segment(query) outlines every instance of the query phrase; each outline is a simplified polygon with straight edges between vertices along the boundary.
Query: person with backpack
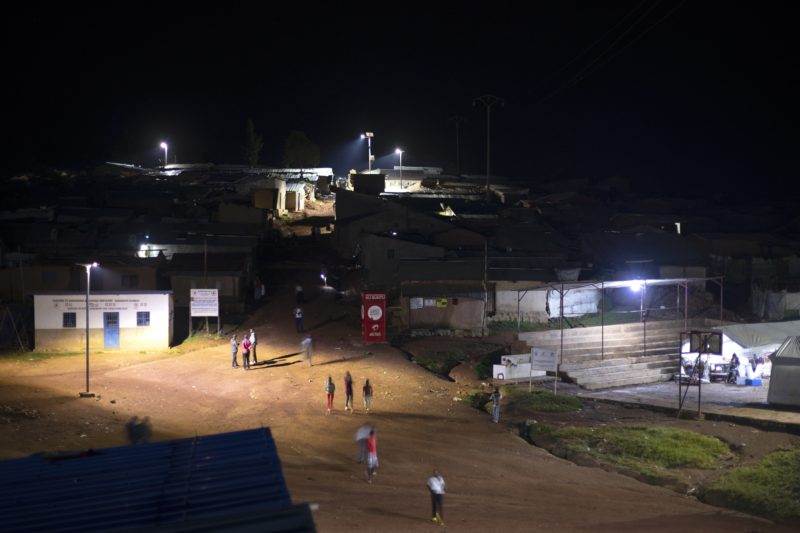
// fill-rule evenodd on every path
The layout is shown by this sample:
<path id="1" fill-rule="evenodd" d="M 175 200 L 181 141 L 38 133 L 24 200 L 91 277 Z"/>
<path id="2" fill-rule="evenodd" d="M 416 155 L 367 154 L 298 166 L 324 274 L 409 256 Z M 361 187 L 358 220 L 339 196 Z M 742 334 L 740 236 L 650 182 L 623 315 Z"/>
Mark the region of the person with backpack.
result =
<path id="1" fill-rule="evenodd" d="M 346 399 L 345 406 L 345 411 L 349 410 L 352 415 L 353 409 L 353 380 L 351 375 L 349 371 L 346 372 L 344 379 Z"/>
<path id="2" fill-rule="evenodd" d="M 245 370 L 250 370 L 250 355 L 251 343 L 248 336 L 245 335 L 241 345 L 242 347 L 243 366 Z"/>
<path id="3" fill-rule="evenodd" d="M 335 390 L 335 385 L 330 375 L 326 378 L 325 387 L 326 396 L 327 404 L 327 414 L 330 414 L 333 407 L 333 403 Z"/>
<path id="4" fill-rule="evenodd" d="M 370 412 L 372 404 L 373 389 L 368 378 L 366 381 L 362 389 L 363 394 L 363 398 L 365 410 L 368 414 Z"/>

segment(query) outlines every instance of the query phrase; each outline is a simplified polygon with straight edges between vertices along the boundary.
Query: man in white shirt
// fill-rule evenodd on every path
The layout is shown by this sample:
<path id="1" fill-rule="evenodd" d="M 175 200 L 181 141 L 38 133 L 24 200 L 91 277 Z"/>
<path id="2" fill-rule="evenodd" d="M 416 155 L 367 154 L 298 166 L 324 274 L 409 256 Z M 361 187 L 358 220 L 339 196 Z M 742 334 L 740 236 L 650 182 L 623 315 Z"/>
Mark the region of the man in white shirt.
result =
<path id="1" fill-rule="evenodd" d="M 433 474 L 427 481 L 427 485 L 430 491 L 432 508 L 432 517 L 431 521 L 442 526 L 444 525 L 443 518 L 443 497 L 445 493 L 445 482 L 442 475 L 438 470 L 434 469 Z"/>
<path id="2" fill-rule="evenodd" d="M 257 359 L 256 350 L 256 335 L 254 329 L 250 329 L 249 339 L 251 344 L 251 353 L 253 358 L 254 364 L 258 363 Z"/>

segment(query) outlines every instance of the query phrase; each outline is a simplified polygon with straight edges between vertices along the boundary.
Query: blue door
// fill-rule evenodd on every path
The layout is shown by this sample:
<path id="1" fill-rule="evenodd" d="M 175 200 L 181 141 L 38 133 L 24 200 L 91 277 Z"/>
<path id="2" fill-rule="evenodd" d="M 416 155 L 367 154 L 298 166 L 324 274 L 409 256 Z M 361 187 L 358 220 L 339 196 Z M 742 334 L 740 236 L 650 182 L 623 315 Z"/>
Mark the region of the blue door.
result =
<path id="1" fill-rule="evenodd" d="M 104 312 L 103 316 L 104 330 L 104 348 L 119 348 L 119 312 Z"/>

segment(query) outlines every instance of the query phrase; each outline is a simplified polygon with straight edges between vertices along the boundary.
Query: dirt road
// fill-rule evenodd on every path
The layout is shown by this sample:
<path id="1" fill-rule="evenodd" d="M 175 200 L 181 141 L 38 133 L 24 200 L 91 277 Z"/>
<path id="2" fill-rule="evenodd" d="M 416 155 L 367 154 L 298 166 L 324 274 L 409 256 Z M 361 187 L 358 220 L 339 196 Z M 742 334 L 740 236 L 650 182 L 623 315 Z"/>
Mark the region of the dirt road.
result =
<path id="1" fill-rule="evenodd" d="M 438 467 L 446 477 L 445 522 L 453 531 L 714 531 L 761 531 L 778 530 L 768 522 L 703 505 L 695 500 L 615 474 L 566 462 L 530 445 L 464 403 L 454 401 L 459 385 L 434 377 L 388 346 L 365 348 L 359 344 L 357 327 L 337 318 L 347 310 L 324 295 L 306 307 L 306 320 L 316 341 L 316 365 L 309 370 L 295 354 L 300 337 L 291 324 L 291 304 L 284 297 L 258 312 L 252 319 L 260 338 L 259 359 L 272 361 L 248 372 L 231 369 L 228 344 L 172 357 L 141 354 L 101 354 L 93 359 L 93 387 L 101 398 L 88 400 L 75 397 L 83 384 L 83 357 L 59 357 L 39 362 L 0 361 L 0 423 L 0 456 L 8 458 L 40 451 L 110 446 L 124 443 L 123 425 L 132 415 L 150 416 L 158 440 L 269 425 L 279 446 L 285 473 L 294 500 L 319 503 L 315 519 L 321 531 L 423 531 L 437 528 L 429 522 L 430 504 L 424 481 L 433 467 Z M 354 431 L 367 420 L 377 425 L 381 467 L 374 484 L 366 484 L 362 468 L 355 461 Z M 343 414 L 343 374 L 350 369 L 357 383 L 356 414 Z M 323 381 L 329 373 L 337 382 L 336 413 L 325 416 Z M 361 408 L 360 386 L 368 376 L 375 387 L 374 414 L 366 416 Z"/>

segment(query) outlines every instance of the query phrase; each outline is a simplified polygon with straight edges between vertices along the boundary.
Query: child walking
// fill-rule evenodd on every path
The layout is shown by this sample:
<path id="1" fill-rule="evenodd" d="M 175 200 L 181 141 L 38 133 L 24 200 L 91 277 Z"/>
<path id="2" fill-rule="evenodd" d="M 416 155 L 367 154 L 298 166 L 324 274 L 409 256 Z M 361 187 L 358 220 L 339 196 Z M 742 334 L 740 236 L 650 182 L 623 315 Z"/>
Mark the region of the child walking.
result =
<path id="1" fill-rule="evenodd" d="M 370 412 L 372 404 L 373 390 L 372 386 L 369 379 L 366 379 L 365 383 L 362 389 L 363 394 L 363 398 L 365 410 L 368 414 Z"/>
<path id="2" fill-rule="evenodd" d="M 345 406 L 345 411 L 353 412 L 353 380 L 351 374 L 347 370 L 344 378 L 346 399 Z"/>
<path id="3" fill-rule="evenodd" d="M 333 407 L 333 402 L 335 390 L 335 385 L 330 375 L 326 378 L 325 386 L 325 390 L 327 398 L 327 414 L 330 414 Z"/>

